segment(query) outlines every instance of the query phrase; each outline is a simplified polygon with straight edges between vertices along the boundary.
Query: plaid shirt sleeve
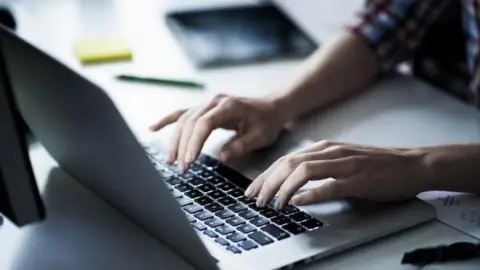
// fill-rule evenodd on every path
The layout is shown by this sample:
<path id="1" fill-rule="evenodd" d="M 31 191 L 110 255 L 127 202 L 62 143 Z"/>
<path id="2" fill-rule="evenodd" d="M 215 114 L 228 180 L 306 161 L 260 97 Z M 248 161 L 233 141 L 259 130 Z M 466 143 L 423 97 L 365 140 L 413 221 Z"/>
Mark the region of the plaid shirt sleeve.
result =
<path id="1" fill-rule="evenodd" d="M 408 60 L 412 57 L 413 53 L 419 44 L 429 24 L 438 16 L 449 1 L 447 0 L 369 0 L 357 19 L 349 28 L 350 29 L 364 38 L 367 43 L 375 53 L 380 64 L 382 70 L 390 70 L 400 63 Z"/>

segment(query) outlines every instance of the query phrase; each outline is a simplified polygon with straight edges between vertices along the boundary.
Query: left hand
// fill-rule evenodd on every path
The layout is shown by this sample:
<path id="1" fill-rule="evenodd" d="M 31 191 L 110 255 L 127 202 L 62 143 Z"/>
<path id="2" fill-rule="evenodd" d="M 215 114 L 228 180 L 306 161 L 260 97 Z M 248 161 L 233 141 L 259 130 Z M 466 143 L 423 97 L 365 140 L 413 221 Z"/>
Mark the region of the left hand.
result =
<path id="1" fill-rule="evenodd" d="M 423 155 L 421 151 L 416 149 L 392 148 L 383 148 L 325 141 L 321 141 L 305 149 L 280 158 L 263 173 L 254 180 L 245 193 L 250 197 L 257 197 L 257 206 L 264 207 L 278 192 L 278 197 L 275 204 L 276 209 L 284 207 L 290 201 L 297 206 L 321 201 L 352 197 L 378 201 L 397 201 L 411 198 L 427 189 L 427 167 L 423 161 Z M 335 180 L 324 183 L 322 186 L 303 192 L 292 197 L 304 184 L 311 180 L 320 180 L 333 177 Z"/>

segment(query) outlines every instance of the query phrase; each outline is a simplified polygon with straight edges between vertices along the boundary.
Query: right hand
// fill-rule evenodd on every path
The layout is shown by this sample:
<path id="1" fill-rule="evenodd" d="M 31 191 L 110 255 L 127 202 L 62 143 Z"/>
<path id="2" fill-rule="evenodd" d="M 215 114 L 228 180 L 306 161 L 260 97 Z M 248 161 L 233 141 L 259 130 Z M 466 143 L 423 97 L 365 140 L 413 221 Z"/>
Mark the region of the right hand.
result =
<path id="1" fill-rule="evenodd" d="M 151 131 L 157 131 L 170 124 L 177 122 L 177 126 L 170 143 L 170 148 L 166 163 L 172 163 L 177 159 L 179 168 L 182 171 L 186 170 L 193 161 L 198 157 L 205 142 L 212 131 L 218 128 L 223 128 L 237 131 L 237 136 L 221 148 L 220 155 L 220 160 L 226 161 L 232 158 L 269 145 L 273 143 L 281 132 L 285 121 L 281 114 L 275 106 L 273 102 L 260 99 L 234 97 L 225 95 L 218 95 L 206 104 L 195 108 L 179 110 L 168 115 L 150 127 Z"/>

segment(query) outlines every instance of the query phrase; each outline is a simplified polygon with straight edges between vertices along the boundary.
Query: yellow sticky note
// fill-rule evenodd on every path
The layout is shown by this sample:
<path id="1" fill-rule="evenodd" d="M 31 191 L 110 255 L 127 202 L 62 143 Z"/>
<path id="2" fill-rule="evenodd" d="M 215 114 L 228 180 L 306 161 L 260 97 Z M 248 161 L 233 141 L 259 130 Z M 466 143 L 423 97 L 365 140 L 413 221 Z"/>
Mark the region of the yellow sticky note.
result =
<path id="1" fill-rule="evenodd" d="M 111 61 L 128 60 L 132 58 L 132 52 L 126 42 L 120 38 L 105 38 L 103 39 L 95 39 L 78 41 L 75 45 L 75 53 L 80 62 L 84 64 L 89 63 L 106 62 Z"/>

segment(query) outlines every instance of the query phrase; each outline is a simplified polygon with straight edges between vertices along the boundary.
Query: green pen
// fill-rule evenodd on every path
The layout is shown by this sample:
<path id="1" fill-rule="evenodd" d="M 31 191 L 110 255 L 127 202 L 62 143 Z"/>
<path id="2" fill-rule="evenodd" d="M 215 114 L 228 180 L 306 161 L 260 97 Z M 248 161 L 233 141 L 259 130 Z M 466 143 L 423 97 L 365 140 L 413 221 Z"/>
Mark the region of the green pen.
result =
<path id="1" fill-rule="evenodd" d="M 195 81 L 166 78 L 162 78 L 146 76 L 141 76 L 125 74 L 121 74 L 116 76 L 117 79 L 127 81 L 138 82 L 158 84 L 165 85 L 175 86 L 194 89 L 203 89 L 205 88 L 204 84 Z"/>

